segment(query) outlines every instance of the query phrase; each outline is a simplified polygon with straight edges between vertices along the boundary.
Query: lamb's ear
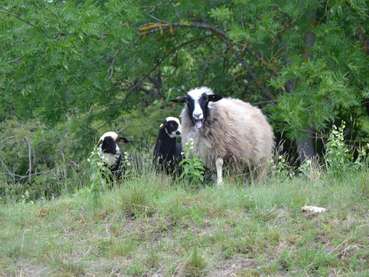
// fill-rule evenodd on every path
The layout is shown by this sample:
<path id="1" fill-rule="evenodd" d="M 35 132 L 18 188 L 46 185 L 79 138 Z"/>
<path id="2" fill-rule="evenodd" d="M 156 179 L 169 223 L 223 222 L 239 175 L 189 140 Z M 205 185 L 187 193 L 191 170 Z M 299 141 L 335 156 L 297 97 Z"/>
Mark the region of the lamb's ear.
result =
<path id="1" fill-rule="evenodd" d="M 223 97 L 219 95 L 213 94 L 209 95 L 208 96 L 208 100 L 214 102 L 221 100 Z"/>
<path id="2" fill-rule="evenodd" d="M 129 143 L 129 140 L 127 138 L 123 137 L 119 137 L 118 140 L 124 143 Z"/>
<path id="3" fill-rule="evenodd" d="M 180 103 L 184 103 L 186 98 L 186 96 L 179 96 L 175 98 L 170 100 L 171 102 Z"/>

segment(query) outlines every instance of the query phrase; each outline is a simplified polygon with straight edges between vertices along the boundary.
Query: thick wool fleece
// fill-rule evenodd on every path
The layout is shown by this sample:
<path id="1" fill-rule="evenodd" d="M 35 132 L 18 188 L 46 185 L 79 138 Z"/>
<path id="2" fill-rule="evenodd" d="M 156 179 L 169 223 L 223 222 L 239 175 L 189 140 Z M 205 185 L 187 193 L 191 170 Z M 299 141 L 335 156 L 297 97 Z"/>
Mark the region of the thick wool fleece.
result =
<path id="1" fill-rule="evenodd" d="M 225 165 L 231 165 L 233 169 L 242 170 L 249 168 L 255 168 L 259 172 L 256 174 L 264 174 L 267 167 L 272 157 L 272 153 L 274 145 L 274 137 L 272 129 L 267 120 L 260 109 L 240 100 L 231 98 L 224 98 L 216 102 L 209 102 L 209 115 L 203 128 L 199 129 L 195 129 L 187 111 L 187 106 L 183 109 L 181 114 L 182 132 L 182 142 L 183 146 L 192 139 L 194 146 L 194 153 L 200 157 L 208 168 L 215 170 L 215 162 L 217 158 L 223 158 Z"/>

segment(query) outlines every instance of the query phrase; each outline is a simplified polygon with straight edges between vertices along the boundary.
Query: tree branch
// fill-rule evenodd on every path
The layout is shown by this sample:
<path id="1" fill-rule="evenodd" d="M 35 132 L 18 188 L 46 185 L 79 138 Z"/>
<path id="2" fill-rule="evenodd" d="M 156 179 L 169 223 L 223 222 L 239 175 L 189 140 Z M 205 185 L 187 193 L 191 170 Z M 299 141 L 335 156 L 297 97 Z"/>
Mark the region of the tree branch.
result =
<path id="1" fill-rule="evenodd" d="M 26 138 L 24 139 L 28 147 L 28 156 L 29 162 L 28 160 L 29 165 L 28 172 L 28 180 L 30 184 L 32 180 L 32 149 L 30 141 L 29 142 L 28 138 Z"/>
<path id="2" fill-rule="evenodd" d="M 182 43 L 171 49 L 171 51 L 161 58 L 158 61 L 147 74 L 146 74 L 138 80 L 136 80 L 128 87 L 128 91 L 139 87 L 144 80 L 148 78 L 160 67 L 163 62 L 173 55 L 180 49 L 184 47 L 197 41 L 200 41 L 210 37 L 212 35 L 206 35 L 208 36 L 204 36 L 192 39 Z"/>
<path id="3" fill-rule="evenodd" d="M 261 86 L 256 83 L 257 78 L 254 71 L 244 58 L 246 54 L 252 55 L 258 60 L 265 66 L 269 67 L 263 58 L 261 54 L 247 47 L 241 48 L 229 38 L 225 31 L 224 31 L 204 22 L 195 22 L 177 23 L 157 22 L 155 23 L 149 23 L 142 25 L 139 29 L 139 33 L 144 36 L 153 33 L 167 31 L 169 30 L 172 34 L 176 28 L 192 28 L 205 30 L 216 36 L 222 40 L 226 44 L 229 49 L 233 50 L 236 58 L 248 74 L 255 82 L 256 84 L 262 91 L 267 98 L 272 99 L 275 97 L 271 94 L 265 86 Z M 272 69 L 273 73 L 276 72 Z M 157 64 L 158 67 L 161 64 Z"/>
<path id="4" fill-rule="evenodd" d="M 175 28 L 194 28 L 206 30 L 217 36 L 223 40 L 228 44 L 231 44 L 231 40 L 230 40 L 225 32 L 209 24 L 203 22 L 199 22 L 177 23 L 170 23 L 160 22 L 158 23 L 151 23 L 145 24 L 139 28 L 139 31 L 141 35 L 145 35 L 158 32 L 162 32 L 164 30 L 168 30 L 168 29 L 172 32 L 173 32 Z"/>
<path id="5" fill-rule="evenodd" d="M 32 27 L 36 29 L 46 35 L 47 35 L 46 31 L 39 26 L 34 24 L 31 22 L 24 19 L 18 15 L 9 11 L 5 9 L 0 9 L 0 13 L 7 14 L 5 15 L 11 16 L 24 23 L 27 25 Z"/>
<path id="6" fill-rule="evenodd" d="M 108 68 L 108 80 L 111 80 L 113 76 L 114 72 L 114 68 L 116 61 L 116 59 L 121 50 L 121 48 L 119 49 L 117 49 L 114 53 Z"/>

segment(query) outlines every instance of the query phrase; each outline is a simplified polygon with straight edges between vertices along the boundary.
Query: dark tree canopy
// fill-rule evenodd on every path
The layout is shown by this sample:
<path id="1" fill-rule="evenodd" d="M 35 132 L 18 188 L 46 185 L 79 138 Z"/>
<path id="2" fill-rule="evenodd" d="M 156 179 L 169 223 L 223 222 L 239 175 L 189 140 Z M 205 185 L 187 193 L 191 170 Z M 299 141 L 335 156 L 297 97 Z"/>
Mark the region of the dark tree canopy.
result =
<path id="1" fill-rule="evenodd" d="M 181 108 L 167 101 L 193 87 L 204 85 L 211 87 L 218 93 L 243 99 L 261 107 L 268 115 L 277 133 L 290 140 L 305 141 L 311 134 L 324 137 L 333 123 L 345 120 L 350 129 L 350 139 L 356 143 L 367 142 L 369 130 L 368 106 L 369 86 L 369 5 L 367 0 L 347 1 L 243 1 L 131 1 L 109 0 L 104 1 L 4 0 L 0 7 L 0 117 L 1 121 L 16 120 L 25 124 L 30 121 L 37 122 L 45 132 L 59 131 L 70 134 L 76 149 L 81 149 L 83 155 L 71 150 L 72 155 L 83 156 L 88 148 L 79 145 L 92 145 L 97 135 L 109 129 L 122 131 L 137 143 L 143 140 L 152 142 L 161 121 L 168 115 L 178 115 Z"/>

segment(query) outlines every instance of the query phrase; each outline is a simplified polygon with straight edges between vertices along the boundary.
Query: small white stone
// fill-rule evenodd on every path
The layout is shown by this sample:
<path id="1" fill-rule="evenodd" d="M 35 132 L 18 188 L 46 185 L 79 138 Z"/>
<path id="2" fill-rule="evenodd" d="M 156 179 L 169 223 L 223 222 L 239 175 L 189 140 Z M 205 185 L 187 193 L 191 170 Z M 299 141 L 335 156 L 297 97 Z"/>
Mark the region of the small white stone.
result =
<path id="1" fill-rule="evenodd" d="M 314 206 L 304 206 L 301 208 L 302 212 L 307 212 L 315 214 L 326 212 L 327 210 L 326 208 Z"/>

